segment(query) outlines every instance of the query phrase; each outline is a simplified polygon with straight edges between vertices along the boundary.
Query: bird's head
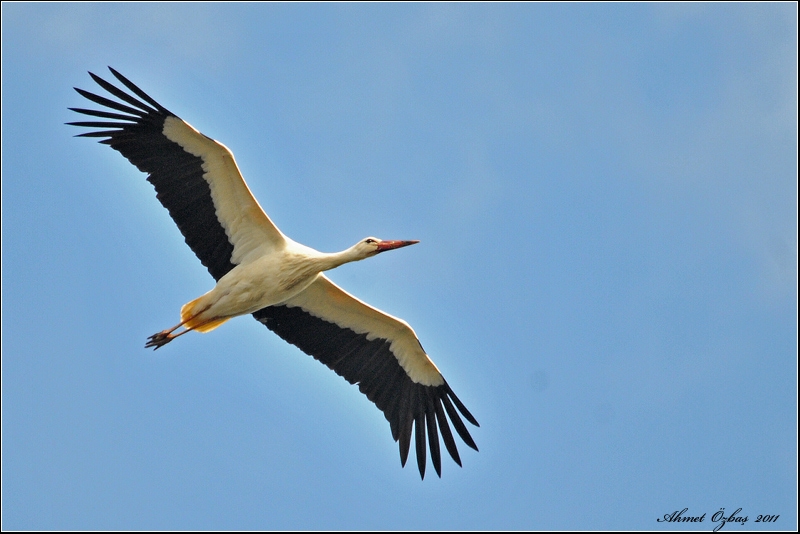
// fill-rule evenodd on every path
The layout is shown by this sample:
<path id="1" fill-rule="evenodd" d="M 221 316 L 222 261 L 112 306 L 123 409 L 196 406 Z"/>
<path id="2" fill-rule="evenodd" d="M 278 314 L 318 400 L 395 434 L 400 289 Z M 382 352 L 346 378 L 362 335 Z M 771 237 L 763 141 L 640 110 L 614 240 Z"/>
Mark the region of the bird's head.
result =
<path id="1" fill-rule="evenodd" d="M 359 255 L 363 255 L 364 258 L 373 256 L 383 252 L 415 244 L 419 242 L 418 240 L 383 240 L 373 237 L 367 237 L 358 242 L 355 247 Z"/>

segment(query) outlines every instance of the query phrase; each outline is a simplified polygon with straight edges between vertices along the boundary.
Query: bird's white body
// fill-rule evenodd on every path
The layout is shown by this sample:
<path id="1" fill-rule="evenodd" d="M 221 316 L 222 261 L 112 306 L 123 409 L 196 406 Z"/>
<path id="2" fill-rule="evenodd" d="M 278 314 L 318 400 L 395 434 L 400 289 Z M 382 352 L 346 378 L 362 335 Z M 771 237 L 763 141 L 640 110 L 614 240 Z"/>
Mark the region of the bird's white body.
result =
<path id="1" fill-rule="evenodd" d="M 304 290 L 311 284 L 318 273 L 324 270 L 314 255 L 293 253 L 285 247 L 269 254 L 260 256 L 246 263 L 237 265 L 219 280 L 214 288 L 193 302 L 199 320 L 210 320 L 222 318 L 230 318 L 254 312 L 267 306 L 283 303 Z"/>
<path id="2" fill-rule="evenodd" d="M 289 239 L 275 226 L 250 192 L 229 148 L 204 135 L 160 105 L 115 70 L 110 70 L 136 97 L 90 73 L 96 82 L 127 105 L 76 88 L 87 99 L 124 114 L 102 110 L 71 109 L 80 113 L 119 122 L 74 122 L 76 126 L 110 128 L 81 135 L 100 138 L 146 173 L 156 189 L 158 199 L 167 208 L 192 249 L 218 282 L 212 290 L 182 306 L 180 324 L 151 336 L 146 346 L 157 348 L 190 331 L 209 332 L 233 317 L 250 314 L 288 341 L 334 370 L 365 393 L 384 413 L 390 423 L 394 439 L 400 441 L 401 462 L 405 463 L 414 427 L 418 465 L 424 477 L 426 429 L 435 470 L 440 474 L 439 431 L 451 456 L 460 466 L 460 460 L 447 417 L 468 446 L 477 449 L 455 407 L 474 425 L 478 423 L 460 402 L 422 347 L 414 331 L 405 321 L 387 314 L 350 295 L 328 279 L 324 272 L 349 262 L 365 259 L 381 252 L 411 245 L 418 241 L 384 241 L 370 236 L 339 253 L 322 253 Z"/>

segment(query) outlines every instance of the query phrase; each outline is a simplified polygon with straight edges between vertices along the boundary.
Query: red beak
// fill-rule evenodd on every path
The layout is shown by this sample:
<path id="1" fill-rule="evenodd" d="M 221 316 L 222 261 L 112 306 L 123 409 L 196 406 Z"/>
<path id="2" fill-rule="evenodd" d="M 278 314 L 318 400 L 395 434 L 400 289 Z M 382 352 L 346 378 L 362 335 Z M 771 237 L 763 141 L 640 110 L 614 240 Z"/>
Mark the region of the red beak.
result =
<path id="1" fill-rule="evenodd" d="M 403 247 L 415 244 L 420 242 L 417 240 L 385 240 L 378 243 L 377 248 L 378 253 Z"/>

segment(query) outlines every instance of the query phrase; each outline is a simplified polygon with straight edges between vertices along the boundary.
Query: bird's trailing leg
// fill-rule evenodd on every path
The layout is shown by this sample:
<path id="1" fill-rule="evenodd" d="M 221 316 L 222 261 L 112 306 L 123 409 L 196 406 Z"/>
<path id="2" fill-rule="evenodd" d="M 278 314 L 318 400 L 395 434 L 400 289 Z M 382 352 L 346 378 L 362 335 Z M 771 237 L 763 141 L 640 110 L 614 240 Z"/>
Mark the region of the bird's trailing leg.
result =
<path id="1" fill-rule="evenodd" d="M 185 324 L 187 321 L 185 320 L 169 329 L 164 330 L 148 337 L 148 341 L 145 346 L 145 348 L 149 348 L 153 347 L 156 350 L 176 338 L 190 331 L 188 328 L 176 334 L 172 333 Z"/>
<path id="2" fill-rule="evenodd" d="M 230 319 L 230 317 L 218 317 L 204 318 L 200 315 L 209 309 L 209 304 L 198 310 L 198 303 L 202 297 L 200 297 L 183 306 L 181 310 L 181 322 L 173 327 L 149 336 L 145 348 L 153 348 L 156 350 L 176 338 L 190 331 L 194 330 L 204 333 L 211 331 L 223 323 Z M 185 329 L 177 333 L 173 333 L 182 326 Z"/>

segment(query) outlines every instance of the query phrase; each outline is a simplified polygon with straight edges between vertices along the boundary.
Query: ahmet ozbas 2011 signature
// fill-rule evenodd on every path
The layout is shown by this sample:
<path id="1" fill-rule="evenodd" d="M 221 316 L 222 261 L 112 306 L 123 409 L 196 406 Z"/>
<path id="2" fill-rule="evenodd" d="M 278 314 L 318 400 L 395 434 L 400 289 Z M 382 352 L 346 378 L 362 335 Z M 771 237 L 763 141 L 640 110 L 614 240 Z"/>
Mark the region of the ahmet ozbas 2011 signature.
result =
<path id="1" fill-rule="evenodd" d="M 728 523 L 733 523 L 742 526 L 750 520 L 747 515 L 741 515 L 742 507 L 732 513 L 726 516 L 724 506 L 718 511 L 711 516 L 711 522 L 717 523 L 713 530 L 715 533 Z M 697 516 L 686 515 L 689 508 L 684 508 L 683 510 L 675 511 L 670 514 L 664 514 L 663 518 L 657 519 L 657 522 L 675 523 L 701 523 L 705 521 L 707 513 Z M 773 523 L 777 521 L 780 515 L 759 514 L 756 518 L 754 522 Z"/>

